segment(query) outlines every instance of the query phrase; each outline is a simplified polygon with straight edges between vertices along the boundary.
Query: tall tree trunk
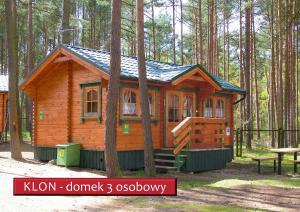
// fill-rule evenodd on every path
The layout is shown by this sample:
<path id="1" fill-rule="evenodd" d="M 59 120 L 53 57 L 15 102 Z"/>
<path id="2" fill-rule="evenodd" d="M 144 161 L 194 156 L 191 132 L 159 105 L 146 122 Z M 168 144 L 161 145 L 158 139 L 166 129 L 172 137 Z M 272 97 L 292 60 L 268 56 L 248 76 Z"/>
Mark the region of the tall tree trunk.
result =
<path id="1" fill-rule="evenodd" d="M 117 154 L 116 143 L 116 136 L 117 108 L 119 96 L 120 71 L 121 55 L 121 1 L 117 0 L 112 0 L 111 7 L 111 41 L 110 45 L 111 45 L 110 65 L 111 73 L 109 81 L 107 97 L 106 110 L 105 133 L 105 160 L 107 176 L 110 177 L 116 177 L 121 175 L 120 167 Z"/>
<path id="2" fill-rule="evenodd" d="M 278 9 L 277 7 L 278 16 L 278 56 L 277 79 L 278 80 L 277 85 L 277 97 L 278 101 L 277 106 L 278 107 L 277 112 L 277 118 L 278 128 L 283 128 L 283 90 L 282 73 L 283 53 L 282 31 L 282 5 L 281 0 L 278 0 Z M 281 145 L 283 144 L 278 144 Z"/>
<path id="3" fill-rule="evenodd" d="M 253 46 L 253 66 L 254 76 L 255 92 L 255 96 L 256 114 L 256 126 L 257 130 L 260 130 L 260 112 L 259 95 L 257 77 L 257 68 L 256 51 L 256 34 L 255 29 L 254 12 L 254 7 L 253 0 L 252 1 L 252 14 L 251 18 L 252 26 Z M 257 139 L 260 139 L 260 131 L 258 131 L 257 134 Z"/>
<path id="4" fill-rule="evenodd" d="M 240 87 L 243 88 L 244 88 L 244 77 L 243 60 L 243 39 L 242 22 L 242 0 L 239 0 L 239 11 L 240 9 L 239 22 L 240 26 L 239 33 L 239 59 L 240 77 Z M 240 107 L 240 113 L 241 127 L 243 130 L 244 124 L 244 107 L 245 103 L 243 102 L 241 102 Z"/>
<path id="5" fill-rule="evenodd" d="M 136 26 L 137 42 L 137 55 L 138 61 L 139 83 L 140 99 L 141 99 L 140 103 L 142 115 L 143 130 L 144 146 L 144 157 L 145 175 L 149 177 L 154 176 L 155 172 L 153 152 L 152 134 L 151 127 L 151 119 L 149 109 L 148 90 L 146 72 L 145 60 L 144 43 L 144 4 L 143 0 L 136 0 L 136 7 L 137 15 L 136 20 L 137 28 Z"/>
<path id="6" fill-rule="evenodd" d="M 223 0 L 223 78 L 228 81 L 226 72 L 227 65 L 226 64 L 226 29 L 225 31 L 226 27 L 226 10 L 227 6 L 226 1 L 228 0 Z"/>
<path id="7" fill-rule="evenodd" d="M 63 0 L 63 6 L 62 23 L 62 43 L 66 44 L 70 44 L 71 40 L 70 29 L 69 20 L 70 22 L 71 6 L 71 1 L 69 0 Z"/>
<path id="8" fill-rule="evenodd" d="M 199 15 L 199 49 L 200 57 L 199 55 L 200 64 L 203 64 L 204 63 L 203 52 L 203 37 L 202 32 L 203 34 L 202 29 L 202 3 L 201 1 L 203 0 L 200 0 L 198 1 L 199 5 L 199 13 L 198 11 Z"/>
<path id="9" fill-rule="evenodd" d="M 195 60 L 198 65 L 199 61 L 199 56 L 198 51 L 199 53 L 198 40 L 198 19 L 196 10 L 194 10 L 195 22 L 195 33 L 194 31 L 195 38 L 194 42 L 195 42 L 194 54 Z"/>
<path id="10" fill-rule="evenodd" d="M 156 36 L 155 27 L 155 23 L 154 8 L 154 0 L 151 1 L 152 18 L 152 31 L 153 47 L 153 60 L 156 60 Z"/>
<path id="11" fill-rule="evenodd" d="M 299 73 L 298 62 L 299 54 L 299 50 L 298 52 L 299 46 L 299 27 L 297 24 L 296 31 L 296 64 L 296 117 L 297 121 L 296 126 L 297 124 L 296 129 L 298 130 L 297 133 L 297 141 L 299 146 L 300 136 L 300 122 L 299 113 L 300 109 L 299 102 L 299 80 L 300 82 Z"/>
<path id="12" fill-rule="evenodd" d="M 285 128 L 288 130 L 292 129 L 291 128 L 290 123 L 290 114 L 291 110 L 290 103 L 290 92 L 291 92 L 290 88 L 291 84 L 290 79 L 290 60 L 291 58 L 290 51 L 291 53 L 290 44 L 290 0 L 286 0 L 285 11 L 286 16 L 285 21 L 286 19 L 285 39 L 285 102 L 284 100 L 285 106 Z M 286 132 L 287 136 L 285 138 L 285 146 L 290 146 L 291 139 L 289 131 Z"/>
<path id="13" fill-rule="evenodd" d="M 251 99 L 249 94 L 251 89 L 250 82 L 251 71 L 250 64 L 251 54 L 250 56 L 251 46 L 251 36 L 250 38 L 251 32 L 250 27 L 251 25 L 250 20 L 251 12 L 251 8 L 249 4 L 247 4 L 245 10 L 245 32 L 246 36 L 245 55 L 245 82 L 247 94 L 246 99 L 246 114 L 245 112 L 246 118 L 245 116 L 246 124 L 246 128 L 247 130 L 251 130 L 251 121 L 252 123 L 251 114 Z M 252 148 L 251 141 L 251 133 L 247 131 L 246 144 L 247 149 L 251 149 Z M 247 3 L 249 2 L 248 0 Z"/>
<path id="14" fill-rule="evenodd" d="M 176 40 L 175 27 L 175 23 L 176 25 L 175 21 L 176 17 L 175 16 L 175 0 L 172 0 L 172 25 L 173 39 L 172 37 L 173 43 L 173 63 L 176 64 Z"/>
<path id="15" fill-rule="evenodd" d="M 215 8 L 214 4 L 214 0 L 210 0 L 212 1 L 209 1 L 209 26 L 208 24 L 209 30 L 209 38 L 208 55 L 208 63 L 207 67 L 209 72 L 212 73 L 214 72 L 213 68 L 214 60 L 213 61 L 214 55 L 214 25 L 215 27 L 214 20 L 214 8 Z"/>
<path id="16" fill-rule="evenodd" d="M 227 45 L 226 43 L 227 51 L 227 76 L 226 78 L 228 82 L 230 80 L 229 77 L 230 68 L 229 70 L 230 55 L 229 46 L 230 48 L 229 44 L 230 46 L 229 31 L 229 18 L 230 14 L 227 13 L 226 22 L 226 28 L 227 34 L 226 32 L 226 37 Z"/>
<path id="17" fill-rule="evenodd" d="M 27 45 L 26 60 L 27 58 L 26 65 L 25 76 L 27 76 L 27 78 L 33 69 L 33 36 L 32 17 L 32 0 L 28 0 L 28 28 Z M 33 111 L 32 105 L 33 107 L 32 100 L 28 97 L 27 96 L 25 100 L 26 102 L 26 130 L 28 130 L 32 136 L 32 109 Z"/>
<path id="18" fill-rule="evenodd" d="M 180 40 L 181 44 L 180 48 L 181 54 L 181 64 L 185 63 L 184 62 L 183 47 L 183 5 L 182 0 L 180 0 Z"/>
<path id="19" fill-rule="evenodd" d="M 271 125 L 271 129 L 273 130 L 275 126 L 275 108 L 274 104 L 275 100 L 275 61 L 274 34 L 274 0 L 272 0 L 271 9 L 270 25 L 271 37 L 271 78 L 270 82 L 271 86 L 271 91 L 269 95 L 270 97 L 270 117 L 269 117 Z M 275 147 L 275 135 L 273 131 L 271 133 L 272 142 L 272 147 Z"/>
<path id="20" fill-rule="evenodd" d="M 8 95 L 9 101 L 9 119 L 11 142 L 11 157 L 14 159 L 22 159 L 22 155 L 21 151 L 19 130 L 20 126 L 19 119 L 20 115 L 19 106 L 18 78 L 18 55 L 17 48 L 18 50 L 17 29 L 17 24 L 16 19 L 17 15 L 16 6 L 16 0 L 5 0 L 5 6 L 7 38 L 8 59 L 9 81 L 9 91 Z"/>

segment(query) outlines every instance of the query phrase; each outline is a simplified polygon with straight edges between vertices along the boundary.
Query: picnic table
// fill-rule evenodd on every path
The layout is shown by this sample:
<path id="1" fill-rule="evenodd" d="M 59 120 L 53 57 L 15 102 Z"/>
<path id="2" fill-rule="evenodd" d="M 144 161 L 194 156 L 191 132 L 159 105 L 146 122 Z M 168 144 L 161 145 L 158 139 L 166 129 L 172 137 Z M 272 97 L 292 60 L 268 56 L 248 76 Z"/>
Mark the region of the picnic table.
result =
<path id="1" fill-rule="evenodd" d="M 273 148 L 275 149 L 271 149 L 270 151 L 278 154 L 278 175 L 281 175 L 281 163 L 283 154 L 288 153 L 294 153 L 294 172 L 296 173 L 297 171 L 297 163 L 295 163 L 296 160 L 297 162 L 297 153 L 300 152 L 300 148 Z"/>

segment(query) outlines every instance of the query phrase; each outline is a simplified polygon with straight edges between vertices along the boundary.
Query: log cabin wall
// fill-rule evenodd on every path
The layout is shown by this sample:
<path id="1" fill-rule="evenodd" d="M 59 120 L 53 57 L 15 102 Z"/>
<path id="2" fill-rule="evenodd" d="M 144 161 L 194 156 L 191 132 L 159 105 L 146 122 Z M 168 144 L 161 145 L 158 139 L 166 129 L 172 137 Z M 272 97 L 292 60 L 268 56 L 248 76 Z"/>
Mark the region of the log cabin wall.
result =
<path id="1" fill-rule="evenodd" d="M 64 143 L 67 142 L 67 76 L 67 68 L 66 64 L 62 64 L 54 69 L 45 77 L 41 79 L 36 85 L 35 111 L 34 136 L 34 141 L 35 145 L 40 146 L 55 147 L 56 144 Z"/>
<path id="2" fill-rule="evenodd" d="M 122 83 L 120 91 L 120 100 L 118 105 L 118 109 L 117 136 L 117 146 L 118 150 L 143 150 L 144 148 L 143 134 L 142 117 L 140 109 L 139 92 L 136 84 Z M 152 131 L 152 140 L 154 149 L 162 148 L 163 144 L 163 133 L 161 130 L 161 126 L 163 123 L 161 111 L 162 105 L 162 100 L 163 98 L 161 90 L 159 88 L 153 89 L 149 86 L 149 91 L 153 96 L 153 100 L 154 104 L 153 107 L 153 115 L 151 123 Z M 137 115 L 133 118 L 124 116 L 119 114 L 122 113 L 123 101 L 122 99 L 124 91 L 132 91 L 136 93 L 137 103 L 136 102 L 137 111 Z M 129 133 L 127 134 L 123 132 L 123 124 L 129 124 Z"/>
<path id="3" fill-rule="evenodd" d="M 72 75 L 68 71 L 68 62 L 65 62 L 60 65 L 52 69 L 50 74 L 40 80 L 36 89 L 35 110 L 36 110 L 35 131 L 35 145 L 39 146 L 54 147 L 58 144 L 64 143 L 68 141 L 68 132 L 71 133 L 70 137 L 72 142 L 78 142 L 82 144 L 82 148 L 88 150 L 104 150 L 105 115 L 107 88 L 107 81 L 102 80 L 101 84 L 102 88 L 102 95 L 101 100 L 102 104 L 101 117 L 101 122 L 96 118 L 87 118 L 82 119 L 82 109 L 83 105 L 82 90 L 80 84 L 93 82 L 101 80 L 99 76 L 76 63 L 71 62 Z M 125 120 L 120 121 L 120 105 L 118 105 L 117 118 L 117 148 L 119 151 L 132 150 L 143 150 L 143 141 L 142 120 Z M 157 113 L 157 121 L 152 121 L 152 131 L 154 148 L 162 148 L 162 133 L 160 130 L 160 125 L 161 115 L 160 111 L 161 105 L 161 92 L 157 90 L 155 102 Z M 123 133 L 123 123 L 130 124 L 130 129 L 129 134 Z M 139 99 L 138 89 L 133 88 Z M 136 118 L 141 119 L 141 114 L 139 113 Z M 72 103 L 68 104 L 68 97 Z M 71 86 L 70 91 L 68 91 L 68 86 Z M 139 102 L 137 102 L 137 107 L 140 107 Z M 67 120 L 69 116 L 72 120 Z M 122 89 L 119 90 L 121 95 Z M 68 82 L 71 78 L 72 82 Z"/>
<path id="4" fill-rule="evenodd" d="M 107 83 L 103 81 L 102 84 L 102 107 L 101 115 L 102 119 L 100 122 L 97 118 L 85 119 L 81 119 L 82 113 L 83 100 L 82 95 L 82 89 L 80 84 L 94 82 L 102 79 L 94 73 L 77 64 L 78 63 L 73 63 L 72 68 L 72 90 L 72 102 L 71 106 L 72 110 L 72 118 L 71 122 L 72 124 L 71 129 L 72 137 L 72 141 L 81 143 L 83 149 L 92 150 L 104 150 L 104 139 L 105 127 L 104 129 L 105 119 L 106 91 Z"/>

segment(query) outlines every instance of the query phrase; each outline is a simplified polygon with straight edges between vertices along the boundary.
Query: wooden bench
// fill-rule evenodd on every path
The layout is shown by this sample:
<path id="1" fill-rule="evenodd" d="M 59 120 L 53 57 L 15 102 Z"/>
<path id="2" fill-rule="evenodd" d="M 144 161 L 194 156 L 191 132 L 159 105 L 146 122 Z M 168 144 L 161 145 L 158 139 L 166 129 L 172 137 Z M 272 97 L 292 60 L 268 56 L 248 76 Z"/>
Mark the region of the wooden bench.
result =
<path id="1" fill-rule="evenodd" d="M 262 161 L 264 161 L 273 160 L 274 162 L 274 174 L 276 171 L 276 161 L 279 159 L 276 157 L 252 157 L 252 158 L 253 161 L 257 161 L 258 163 L 258 172 L 260 175 L 261 171 L 261 167 L 260 165 Z"/>

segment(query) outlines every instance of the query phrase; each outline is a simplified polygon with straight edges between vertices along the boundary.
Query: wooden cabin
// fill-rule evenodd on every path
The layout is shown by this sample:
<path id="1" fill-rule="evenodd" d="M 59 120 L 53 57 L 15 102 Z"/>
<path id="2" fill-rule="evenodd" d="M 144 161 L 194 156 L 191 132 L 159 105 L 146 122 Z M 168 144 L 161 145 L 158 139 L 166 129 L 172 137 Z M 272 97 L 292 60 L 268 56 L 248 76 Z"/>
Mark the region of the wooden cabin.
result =
<path id="1" fill-rule="evenodd" d="M 245 94 L 245 90 L 208 73 L 202 66 L 197 64 L 179 65 L 148 60 L 146 64 L 149 93 L 149 104 L 152 122 L 152 133 L 157 167 L 169 169 L 178 168 L 179 164 L 174 162 L 176 158 L 182 158 L 181 170 L 198 171 L 221 168 L 233 158 L 233 107 L 236 101 Z M 61 45 L 52 52 L 20 86 L 25 93 L 32 98 L 34 105 L 33 144 L 35 148 L 35 158 L 41 160 L 50 160 L 56 158 L 56 145 L 68 142 L 79 142 L 81 146 L 81 167 L 104 169 L 104 144 L 106 99 L 110 72 L 109 66 L 110 56 L 109 52 L 65 45 Z M 117 147 L 120 164 L 122 169 L 137 169 L 143 167 L 143 151 L 142 120 L 138 87 L 138 78 L 137 61 L 135 57 L 121 56 L 121 79 L 117 119 Z"/>
<path id="2" fill-rule="evenodd" d="M 0 131 L 1 135 L 5 132 L 6 130 L 6 126 L 9 124 L 5 121 L 7 121 L 7 110 L 8 92 L 8 75 L 0 75 Z M 1 140 L 3 137 L 1 136 Z"/>

